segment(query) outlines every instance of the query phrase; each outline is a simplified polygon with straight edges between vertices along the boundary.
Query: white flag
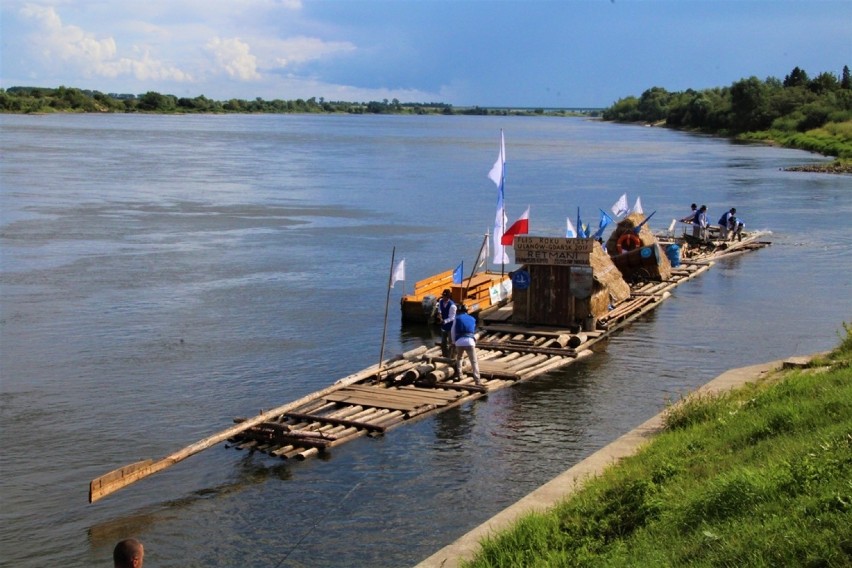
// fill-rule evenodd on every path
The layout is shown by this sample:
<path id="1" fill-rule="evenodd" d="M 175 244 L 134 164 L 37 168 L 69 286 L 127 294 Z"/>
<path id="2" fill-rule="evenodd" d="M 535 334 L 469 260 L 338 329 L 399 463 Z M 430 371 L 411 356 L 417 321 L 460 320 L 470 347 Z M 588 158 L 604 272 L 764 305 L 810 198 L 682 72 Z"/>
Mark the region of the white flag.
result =
<path id="1" fill-rule="evenodd" d="M 569 238 L 576 238 L 577 234 L 576 230 L 573 225 L 571 220 L 569 216 L 567 219 L 567 224 L 566 237 Z"/>
<path id="2" fill-rule="evenodd" d="M 493 181 L 498 188 L 501 188 L 504 180 L 504 170 L 506 158 L 505 155 L 505 144 L 503 132 L 501 128 L 501 143 L 497 161 L 495 163 L 488 174 L 489 179 Z"/>
<path id="3" fill-rule="evenodd" d="M 504 247 L 501 243 L 502 237 L 505 232 L 508 219 L 503 205 L 502 192 L 502 186 L 501 189 L 495 218 L 495 222 L 493 232 L 493 255 L 492 262 L 495 264 L 509 264 L 509 259 Z"/>
<path id="4" fill-rule="evenodd" d="M 625 192 L 612 206 L 611 210 L 616 217 L 620 217 L 628 213 L 628 207 L 627 196 Z"/>
<path id="5" fill-rule="evenodd" d="M 478 257 L 474 265 L 475 269 L 482 268 L 480 267 L 484 266 L 487 260 L 488 249 L 487 245 L 487 241 L 485 241 L 480 249 Z"/>
<path id="6" fill-rule="evenodd" d="M 640 197 L 637 197 L 636 201 L 631 211 L 631 213 L 637 213 L 642 214 L 643 212 Z"/>
<path id="7" fill-rule="evenodd" d="M 501 140 L 498 158 L 488 175 L 489 178 L 496 184 L 498 189 L 497 206 L 493 231 L 493 258 L 492 260 L 494 264 L 505 264 L 509 263 L 509 259 L 504 247 L 501 243 L 502 237 L 506 230 L 507 218 L 505 211 L 504 200 L 505 158 L 505 144 L 503 132 L 501 128 Z"/>
<path id="8" fill-rule="evenodd" d="M 391 288 L 393 288 L 395 283 L 399 281 L 405 281 L 405 259 L 401 259 L 397 264 L 394 269 L 392 274 L 391 283 Z"/>
<path id="9" fill-rule="evenodd" d="M 669 233 L 673 233 L 675 229 L 677 221 L 677 219 L 673 219 L 669 227 L 668 226 L 668 231 Z"/>

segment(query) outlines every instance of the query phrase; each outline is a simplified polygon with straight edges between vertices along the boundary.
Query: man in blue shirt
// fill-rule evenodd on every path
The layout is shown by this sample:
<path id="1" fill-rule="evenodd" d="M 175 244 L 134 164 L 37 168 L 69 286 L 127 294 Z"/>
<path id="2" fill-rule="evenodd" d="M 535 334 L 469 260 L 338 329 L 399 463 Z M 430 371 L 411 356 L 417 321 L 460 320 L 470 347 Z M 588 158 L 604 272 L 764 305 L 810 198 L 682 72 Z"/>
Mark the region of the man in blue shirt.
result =
<path id="1" fill-rule="evenodd" d="M 693 220 L 693 236 L 702 240 L 706 240 L 706 230 L 708 226 L 707 215 L 707 205 L 702 205 L 695 214 Z"/>
<path id="2" fill-rule="evenodd" d="M 462 356 L 466 353 L 469 358 L 475 382 L 479 386 L 481 383 L 476 350 L 476 340 L 475 336 L 476 320 L 468 314 L 466 306 L 460 304 L 457 309 L 457 314 L 451 332 L 451 337 L 456 349 L 455 362 L 456 380 L 461 380 L 462 376 L 461 367 Z"/>
<path id="3" fill-rule="evenodd" d="M 720 232 L 720 240 L 726 241 L 728 236 L 728 232 L 730 223 L 730 219 L 736 214 L 736 208 L 732 208 L 724 214 L 718 221 Z"/>

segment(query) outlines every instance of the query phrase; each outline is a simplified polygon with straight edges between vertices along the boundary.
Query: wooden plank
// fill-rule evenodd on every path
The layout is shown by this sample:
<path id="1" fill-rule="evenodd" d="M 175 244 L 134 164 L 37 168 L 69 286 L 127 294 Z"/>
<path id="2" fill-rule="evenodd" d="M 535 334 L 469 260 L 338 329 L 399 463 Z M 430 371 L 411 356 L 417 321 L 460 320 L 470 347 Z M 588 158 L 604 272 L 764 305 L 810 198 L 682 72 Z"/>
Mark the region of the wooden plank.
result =
<path id="1" fill-rule="evenodd" d="M 370 401 L 369 406 L 390 408 L 394 405 L 401 404 L 413 405 L 433 403 L 442 404 L 447 403 L 448 397 L 444 396 L 407 396 L 390 393 L 383 395 L 379 393 L 362 392 L 354 391 L 346 391 L 350 396 L 359 397 L 367 397 L 363 399 L 358 397 L 358 400 L 366 400 Z"/>
<path id="2" fill-rule="evenodd" d="M 572 356 L 576 354 L 575 349 L 554 347 L 541 347 L 514 345 L 508 345 L 500 343 L 484 342 L 478 342 L 477 349 L 489 350 L 490 349 L 513 352 L 542 354 L 566 356 Z"/>
<path id="3" fill-rule="evenodd" d="M 384 432 L 385 428 L 373 424 L 357 421 L 345 419 L 334 418 L 292 413 L 287 413 L 286 417 L 297 419 L 335 425 L 340 425 L 365 429 L 371 431 Z"/>
<path id="4" fill-rule="evenodd" d="M 489 377 L 506 379 L 514 381 L 518 379 L 517 373 L 509 369 L 504 365 L 497 363 L 489 363 L 491 364 L 479 363 L 480 371 L 480 377 Z"/>
<path id="5" fill-rule="evenodd" d="M 535 328 L 523 326 L 507 324 L 490 324 L 483 326 L 486 332 L 501 332 L 515 334 L 519 334 L 540 335 L 548 337 L 557 337 L 564 334 L 571 334 L 570 330 L 563 328 L 556 327 L 546 328 L 537 327 Z"/>
<path id="6" fill-rule="evenodd" d="M 324 397 L 328 400 L 345 403 L 354 404 L 407 411 L 411 410 L 423 405 L 409 402 L 405 402 L 383 401 L 380 403 L 373 397 L 365 395 L 361 395 L 354 393 L 332 393 Z"/>
<path id="7" fill-rule="evenodd" d="M 452 283 L 452 277 L 453 273 L 452 269 L 447 271 L 434 275 L 422 280 L 415 282 L 414 289 L 414 296 L 420 296 L 424 295 L 424 290 L 429 290 L 443 286 L 447 283 Z"/>
<path id="8" fill-rule="evenodd" d="M 438 384 L 439 388 L 440 388 L 458 391 L 468 391 L 483 392 L 483 393 L 488 391 L 487 387 L 483 385 L 477 385 L 474 383 L 450 383 L 444 382 Z M 482 371 L 480 369 L 480 375 L 482 375 Z"/>
<path id="9" fill-rule="evenodd" d="M 356 392 L 365 393 L 379 397 L 387 397 L 396 398 L 400 400 L 421 400 L 425 398 L 435 398 L 444 401 L 454 398 L 454 396 L 450 394 L 426 388 L 411 386 L 406 386 L 390 388 L 385 388 L 362 385 L 353 385 L 345 390 L 349 392 Z"/>

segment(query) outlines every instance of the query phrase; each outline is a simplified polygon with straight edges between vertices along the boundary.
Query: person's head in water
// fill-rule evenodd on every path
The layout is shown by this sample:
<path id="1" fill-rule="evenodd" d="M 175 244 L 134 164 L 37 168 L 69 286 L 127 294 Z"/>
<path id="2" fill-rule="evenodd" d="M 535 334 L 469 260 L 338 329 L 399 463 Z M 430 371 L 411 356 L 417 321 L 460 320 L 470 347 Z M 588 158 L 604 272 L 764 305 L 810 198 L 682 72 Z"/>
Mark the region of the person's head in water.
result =
<path id="1" fill-rule="evenodd" d="M 114 568 L 143 568 L 144 548 L 141 542 L 134 538 L 129 538 L 121 541 L 116 545 L 113 552 Z"/>

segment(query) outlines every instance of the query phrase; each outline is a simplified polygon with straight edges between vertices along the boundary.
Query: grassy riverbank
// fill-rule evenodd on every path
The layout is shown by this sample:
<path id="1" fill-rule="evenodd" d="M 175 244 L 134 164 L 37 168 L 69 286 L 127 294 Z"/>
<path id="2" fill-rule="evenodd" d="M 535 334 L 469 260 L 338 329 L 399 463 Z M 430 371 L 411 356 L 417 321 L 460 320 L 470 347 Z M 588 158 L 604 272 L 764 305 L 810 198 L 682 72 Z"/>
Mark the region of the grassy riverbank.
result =
<path id="1" fill-rule="evenodd" d="M 852 326 L 845 325 L 840 344 L 830 355 L 814 361 L 806 369 L 780 371 L 768 379 L 722 395 L 691 397 L 671 407 L 666 415 L 665 430 L 638 454 L 615 465 L 550 512 L 527 516 L 508 531 L 485 541 L 481 551 L 466 567 L 564 566 L 852 566 L 852 332 Z"/>
<path id="2" fill-rule="evenodd" d="M 744 133 L 737 138 L 742 140 L 766 142 L 789 148 L 794 148 L 836 157 L 835 161 L 805 166 L 790 166 L 787 171 L 808 171 L 826 173 L 839 173 L 852 174 L 852 120 L 839 123 L 828 123 L 821 127 L 804 132 L 788 131 L 773 129 L 765 131 Z"/>

